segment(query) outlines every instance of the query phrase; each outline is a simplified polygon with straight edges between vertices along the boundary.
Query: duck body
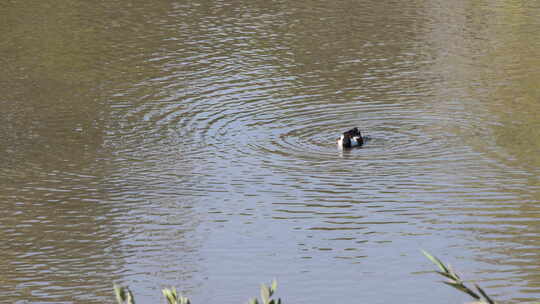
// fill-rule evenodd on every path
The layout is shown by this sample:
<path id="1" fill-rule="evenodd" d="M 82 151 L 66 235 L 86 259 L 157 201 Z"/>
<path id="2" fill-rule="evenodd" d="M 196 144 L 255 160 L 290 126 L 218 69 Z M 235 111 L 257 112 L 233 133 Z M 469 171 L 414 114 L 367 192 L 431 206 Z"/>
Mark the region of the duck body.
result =
<path id="1" fill-rule="evenodd" d="M 361 133 L 357 127 L 354 128 L 343 133 L 340 137 L 337 142 L 338 143 L 338 147 L 342 149 L 347 149 L 355 147 L 359 147 L 363 145 L 364 144 L 364 140 L 361 134 Z"/>

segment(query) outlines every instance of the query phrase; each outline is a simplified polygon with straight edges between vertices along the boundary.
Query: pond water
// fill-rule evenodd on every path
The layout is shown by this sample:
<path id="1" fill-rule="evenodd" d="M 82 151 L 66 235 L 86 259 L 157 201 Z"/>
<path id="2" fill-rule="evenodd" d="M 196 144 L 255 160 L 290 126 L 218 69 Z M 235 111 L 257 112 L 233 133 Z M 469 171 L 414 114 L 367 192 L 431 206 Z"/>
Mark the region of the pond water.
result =
<path id="1" fill-rule="evenodd" d="M 289 303 L 462 303 L 470 299 L 439 282 L 432 264 L 419 252 L 422 248 L 450 263 L 467 279 L 476 281 L 497 299 L 516 303 L 540 298 L 540 34 L 540 5 L 533 1 L 420 0 L 416 1 L 85 1 L 49 0 L 31 4 L 13 0 L 2 5 L 0 51 L 4 73 L 0 73 L 0 153 L 1 303 L 111 303 L 113 282 L 130 285 L 139 303 L 158 303 L 162 287 L 175 286 L 197 303 L 242 303 L 259 294 L 259 285 L 277 278 L 279 296 Z M 356 125 L 372 139 L 362 148 L 348 151 L 337 150 L 336 140 L 340 133 Z"/>

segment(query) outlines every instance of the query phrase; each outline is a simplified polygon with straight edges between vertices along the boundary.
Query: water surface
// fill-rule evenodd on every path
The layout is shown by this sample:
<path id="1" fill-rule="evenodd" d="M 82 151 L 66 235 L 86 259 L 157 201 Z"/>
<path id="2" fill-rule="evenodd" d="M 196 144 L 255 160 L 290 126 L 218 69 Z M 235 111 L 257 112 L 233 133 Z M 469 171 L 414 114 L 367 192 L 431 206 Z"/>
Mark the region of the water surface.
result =
<path id="1" fill-rule="evenodd" d="M 462 303 L 469 299 L 438 282 L 430 264 L 419 252 L 423 248 L 451 263 L 468 279 L 475 280 L 497 299 L 518 302 L 539 298 L 540 196 L 540 38 L 539 5 L 520 1 L 340 1 L 336 2 L 272 1 L 163 1 L 153 2 L 119 1 L 95 2 L 50 0 L 31 5 L 9 0 L 2 10 L 0 49 L 4 71 L 0 76 L 0 163 L 0 186 L 2 246 L 2 302 L 99 303 L 112 301 L 111 282 L 130 285 L 140 303 L 159 301 L 161 287 L 176 286 L 196 303 L 241 303 L 258 294 L 259 284 L 278 278 L 280 296 L 290 302 L 310 303 L 347 302 L 386 303 L 393 301 L 424 303 Z M 340 133 L 355 125 L 372 138 L 363 149 L 339 151 L 334 143 Z"/>

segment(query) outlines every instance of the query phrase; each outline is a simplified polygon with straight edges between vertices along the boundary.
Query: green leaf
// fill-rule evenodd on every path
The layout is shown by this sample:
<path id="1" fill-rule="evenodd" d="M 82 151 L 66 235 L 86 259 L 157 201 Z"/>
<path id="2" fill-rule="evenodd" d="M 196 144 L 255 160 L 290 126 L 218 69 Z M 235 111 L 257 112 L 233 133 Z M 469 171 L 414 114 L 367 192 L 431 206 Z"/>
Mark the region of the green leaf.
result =
<path id="1" fill-rule="evenodd" d="M 189 298 L 185 297 L 180 297 L 180 304 L 190 304 L 190 302 Z"/>
<path id="2" fill-rule="evenodd" d="M 270 288 L 263 284 L 262 286 L 261 284 L 261 289 L 260 293 L 262 302 L 264 304 L 268 304 L 270 297 L 271 293 Z"/>
<path id="3" fill-rule="evenodd" d="M 128 287 L 125 288 L 127 295 L 127 303 L 130 304 L 135 304 L 135 301 L 133 296 L 131 292 Z"/>
<path id="4" fill-rule="evenodd" d="M 434 271 L 439 274 L 440 274 L 440 275 L 452 280 L 456 279 L 450 274 L 444 272 L 438 271 Z"/>
<path id="5" fill-rule="evenodd" d="M 114 283 L 114 289 L 117 301 L 120 304 L 135 304 L 135 301 L 133 295 L 129 289 L 128 287 L 118 286 Z"/>
<path id="6" fill-rule="evenodd" d="M 273 279 L 271 286 L 272 295 L 277 289 L 277 280 L 275 279 Z"/>
<path id="7" fill-rule="evenodd" d="M 166 288 L 163 289 L 162 292 L 167 301 L 168 304 L 178 304 L 178 299 L 176 290 L 174 287 L 170 289 Z"/>
<path id="8" fill-rule="evenodd" d="M 437 258 L 438 257 L 433 256 L 427 252 L 423 250 L 422 249 L 422 253 L 435 264 L 437 265 L 442 272 L 446 273 L 450 273 L 450 272 L 444 263 Z"/>
<path id="9" fill-rule="evenodd" d="M 125 301 L 124 293 L 123 291 L 123 287 L 119 286 L 115 284 L 113 285 L 115 294 L 117 301 L 118 304 L 123 304 Z"/>
<path id="10" fill-rule="evenodd" d="M 475 285 L 476 289 L 479 291 L 484 298 L 485 299 L 486 299 L 489 304 L 495 304 L 495 301 L 490 298 L 485 292 L 485 291 L 476 284 Z"/>
<path id="11" fill-rule="evenodd" d="M 480 300 L 481 298 L 480 296 L 473 291 L 468 288 L 464 285 L 460 283 L 454 282 L 445 282 L 447 281 L 443 282 L 443 283 L 453 287 L 465 293 L 469 294 L 469 295 L 477 300 Z"/>

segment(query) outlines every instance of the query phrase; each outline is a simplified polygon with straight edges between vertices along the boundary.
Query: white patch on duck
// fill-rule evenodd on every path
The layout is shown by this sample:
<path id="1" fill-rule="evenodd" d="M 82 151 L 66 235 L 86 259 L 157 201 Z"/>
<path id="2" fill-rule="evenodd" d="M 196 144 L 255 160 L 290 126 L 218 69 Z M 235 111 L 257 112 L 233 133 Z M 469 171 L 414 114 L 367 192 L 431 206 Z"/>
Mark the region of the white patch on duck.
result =
<path id="1" fill-rule="evenodd" d="M 343 145 L 344 135 L 341 135 L 337 142 L 339 148 L 343 148 Z"/>
<path id="2" fill-rule="evenodd" d="M 353 147 L 357 146 L 361 146 L 360 141 L 361 143 L 361 138 L 356 136 L 351 138 L 351 146 Z"/>

